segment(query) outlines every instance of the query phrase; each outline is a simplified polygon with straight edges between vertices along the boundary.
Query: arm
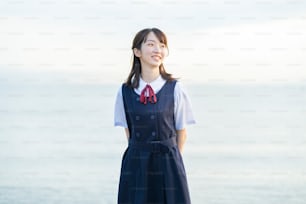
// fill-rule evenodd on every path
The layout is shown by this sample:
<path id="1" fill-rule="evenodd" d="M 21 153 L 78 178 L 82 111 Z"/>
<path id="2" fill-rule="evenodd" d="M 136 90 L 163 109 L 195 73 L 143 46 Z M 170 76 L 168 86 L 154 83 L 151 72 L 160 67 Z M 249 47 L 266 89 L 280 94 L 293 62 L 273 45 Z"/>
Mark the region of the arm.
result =
<path id="1" fill-rule="evenodd" d="M 115 126 L 119 126 L 124 127 L 126 136 L 129 141 L 129 131 L 126 119 L 124 104 L 122 94 L 122 87 L 120 87 L 120 89 L 118 91 L 115 103 L 114 116 L 114 124 Z"/>
<path id="2" fill-rule="evenodd" d="M 127 128 L 125 128 L 125 131 L 126 135 L 128 141 L 129 139 L 129 129 Z"/>
<path id="3" fill-rule="evenodd" d="M 180 153 L 182 154 L 184 145 L 186 140 L 187 134 L 186 130 L 185 128 L 181 130 L 177 130 L 177 142 Z"/>
<path id="4" fill-rule="evenodd" d="M 177 142 L 180 153 L 184 152 L 183 151 L 183 149 L 186 139 L 187 133 L 185 127 L 190 124 L 194 124 L 195 122 L 191 106 L 191 103 L 187 94 L 185 90 L 184 90 L 179 82 L 177 82 L 175 88 L 174 93 L 175 101 L 174 105 L 174 109 L 175 127 L 177 135 Z"/>

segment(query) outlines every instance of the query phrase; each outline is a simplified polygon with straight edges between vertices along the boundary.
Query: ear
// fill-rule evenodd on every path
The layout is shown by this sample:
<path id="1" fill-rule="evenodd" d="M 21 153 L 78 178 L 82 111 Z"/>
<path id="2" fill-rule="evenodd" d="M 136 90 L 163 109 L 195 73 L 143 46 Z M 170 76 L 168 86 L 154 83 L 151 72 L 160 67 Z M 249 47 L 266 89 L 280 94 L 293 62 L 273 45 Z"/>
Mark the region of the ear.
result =
<path id="1" fill-rule="evenodd" d="M 141 51 L 139 49 L 135 48 L 133 48 L 133 52 L 136 57 L 141 57 Z"/>

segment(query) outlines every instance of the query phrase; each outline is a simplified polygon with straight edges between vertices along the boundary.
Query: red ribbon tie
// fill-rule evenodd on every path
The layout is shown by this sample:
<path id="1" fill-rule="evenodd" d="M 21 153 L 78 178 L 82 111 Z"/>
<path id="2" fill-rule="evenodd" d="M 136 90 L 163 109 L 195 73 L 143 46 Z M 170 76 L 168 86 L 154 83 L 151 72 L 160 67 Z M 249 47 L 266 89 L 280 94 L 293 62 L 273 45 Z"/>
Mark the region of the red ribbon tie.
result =
<path id="1" fill-rule="evenodd" d="M 142 91 L 140 97 L 140 102 L 144 104 L 147 104 L 147 97 L 149 101 L 151 103 L 156 103 L 157 101 L 157 99 L 153 89 L 152 88 L 148 83 Z"/>

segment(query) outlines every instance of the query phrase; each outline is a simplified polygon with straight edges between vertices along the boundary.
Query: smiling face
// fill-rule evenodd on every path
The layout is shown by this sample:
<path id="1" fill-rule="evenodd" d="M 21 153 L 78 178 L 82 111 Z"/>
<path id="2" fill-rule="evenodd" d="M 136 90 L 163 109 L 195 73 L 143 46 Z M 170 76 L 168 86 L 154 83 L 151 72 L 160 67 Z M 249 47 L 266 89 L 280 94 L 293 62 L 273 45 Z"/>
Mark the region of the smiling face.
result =
<path id="1" fill-rule="evenodd" d="M 159 67 L 162 63 L 165 57 L 168 53 L 168 49 L 166 45 L 159 40 L 156 35 L 152 32 L 150 32 L 142 44 L 140 50 L 136 48 L 133 49 L 135 56 L 139 57 L 141 64 L 142 67 L 159 68 Z"/>

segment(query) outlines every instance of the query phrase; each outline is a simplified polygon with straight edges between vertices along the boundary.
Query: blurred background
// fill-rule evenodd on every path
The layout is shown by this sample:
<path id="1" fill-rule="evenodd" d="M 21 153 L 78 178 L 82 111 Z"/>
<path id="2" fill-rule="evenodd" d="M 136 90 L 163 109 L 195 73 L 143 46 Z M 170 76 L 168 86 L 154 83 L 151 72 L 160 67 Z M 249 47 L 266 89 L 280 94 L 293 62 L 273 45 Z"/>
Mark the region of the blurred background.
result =
<path id="1" fill-rule="evenodd" d="M 130 71 L 132 54 L 131 47 L 135 34 L 143 28 L 156 27 L 165 32 L 168 38 L 170 54 L 164 62 L 167 71 L 180 78 L 191 99 L 197 124 L 187 128 L 188 136 L 183 156 L 193 203 L 220 204 L 301 204 L 306 202 L 306 65 L 306 2 L 297 0 L 229 1 L 214 0 L 200 1 L 174 0 L 162 1 L 128 0 L 124 1 L 86 0 L 1 0 L 0 5 L 0 204 L 76 203 L 85 204 L 116 203 L 122 153 L 127 145 L 124 130 L 113 126 L 113 112 L 116 93 Z"/>

